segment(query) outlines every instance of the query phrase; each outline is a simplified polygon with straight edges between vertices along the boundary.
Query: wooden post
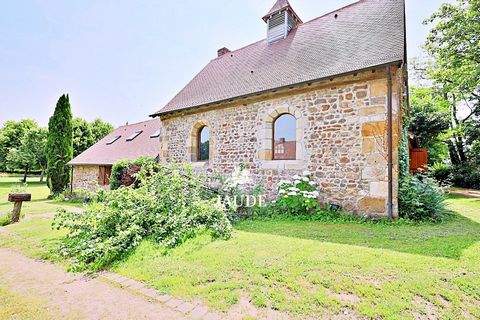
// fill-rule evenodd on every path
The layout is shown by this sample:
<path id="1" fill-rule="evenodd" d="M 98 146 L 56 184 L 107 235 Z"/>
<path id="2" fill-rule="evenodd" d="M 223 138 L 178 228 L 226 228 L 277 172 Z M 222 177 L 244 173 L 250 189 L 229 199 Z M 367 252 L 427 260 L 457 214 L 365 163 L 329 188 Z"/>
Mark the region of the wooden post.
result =
<path id="1" fill-rule="evenodd" d="M 14 206 L 12 214 L 12 223 L 18 223 L 20 219 L 22 205 L 23 201 L 31 201 L 31 194 L 23 193 L 15 193 L 13 194 L 9 194 L 8 199 L 9 202 L 13 202 Z"/>
<path id="2" fill-rule="evenodd" d="M 22 202 L 20 201 L 18 202 L 14 202 L 14 206 L 12 214 L 12 223 L 16 223 L 19 222 L 20 218 L 21 210 L 22 206 Z"/>

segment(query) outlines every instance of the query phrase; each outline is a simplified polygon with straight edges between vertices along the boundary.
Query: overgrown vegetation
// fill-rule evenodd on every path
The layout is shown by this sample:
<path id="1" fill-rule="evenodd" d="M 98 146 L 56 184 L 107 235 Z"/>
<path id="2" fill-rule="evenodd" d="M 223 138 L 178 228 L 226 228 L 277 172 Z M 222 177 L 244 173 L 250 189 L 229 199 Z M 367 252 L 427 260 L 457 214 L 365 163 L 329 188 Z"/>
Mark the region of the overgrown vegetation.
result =
<path id="1" fill-rule="evenodd" d="M 157 162 L 156 159 L 149 157 L 141 157 L 135 160 L 122 160 L 118 161 L 112 166 L 112 170 L 110 178 L 110 190 L 115 190 L 123 186 L 129 186 L 133 185 L 136 187 L 138 186 L 139 182 L 136 176 L 144 165 L 154 166 Z"/>
<path id="2" fill-rule="evenodd" d="M 139 245 L 142 240 L 148 238 L 170 248 L 204 230 L 210 230 L 213 237 L 225 239 L 229 238 L 231 233 L 231 225 L 226 215 L 225 208 L 219 205 L 215 199 L 207 199 L 203 197 L 203 182 L 194 174 L 189 166 L 182 166 L 173 164 L 164 166 L 151 163 L 143 165 L 142 169 L 134 176 L 138 181 L 138 186 L 122 187 L 102 194 L 102 198 L 85 205 L 85 210 L 81 215 L 60 210 L 53 223 L 56 228 L 69 230 L 67 236 L 63 239 L 61 249 L 62 253 L 73 260 L 73 267 L 77 270 L 97 270 L 102 269 L 117 261 Z"/>
<path id="3" fill-rule="evenodd" d="M 417 175 L 404 178 L 400 183 L 399 194 L 399 210 L 401 217 L 415 221 L 428 220 L 438 220 L 445 211 L 445 199 L 444 192 L 437 184 L 435 180 L 425 175 L 416 174 Z"/>

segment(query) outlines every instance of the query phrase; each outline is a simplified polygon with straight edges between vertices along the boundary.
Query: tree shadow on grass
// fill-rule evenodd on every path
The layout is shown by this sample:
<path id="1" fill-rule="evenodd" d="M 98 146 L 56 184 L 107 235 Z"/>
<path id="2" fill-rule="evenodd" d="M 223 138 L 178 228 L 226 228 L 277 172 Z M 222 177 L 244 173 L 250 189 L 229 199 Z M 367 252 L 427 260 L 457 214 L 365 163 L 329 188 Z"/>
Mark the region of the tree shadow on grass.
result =
<path id="1" fill-rule="evenodd" d="M 261 233 L 334 243 L 392 250 L 398 252 L 456 259 L 460 259 L 464 250 L 480 241 L 480 224 L 456 213 L 450 213 L 445 221 L 438 223 L 404 224 L 379 224 L 329 223 L 305 221 L 280 220 L 274 221 L 245 221 L 236 226 L 238 230 L 255 233 Z"/>

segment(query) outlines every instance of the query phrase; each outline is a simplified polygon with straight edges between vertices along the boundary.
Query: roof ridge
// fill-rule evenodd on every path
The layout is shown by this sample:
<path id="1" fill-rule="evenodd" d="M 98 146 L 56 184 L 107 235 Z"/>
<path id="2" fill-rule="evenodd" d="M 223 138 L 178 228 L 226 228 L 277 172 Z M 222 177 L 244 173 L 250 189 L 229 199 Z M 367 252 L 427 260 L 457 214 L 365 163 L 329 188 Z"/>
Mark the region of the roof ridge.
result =
<path id="1" fill-rule="evenodd" d="M 369 0 L 355 0 L 355 1 L 349 4 L 331 11 L 315 18 L 313 18 L 310 20 L 300 25 L 299 26 L 307 24 L 312 22 L 321 18 L 323 18 L 334 13 L 359 4 L 365 2 Z"/>
<path id="2" fill-rule="evenodd" d="M 118 129 L 120 128 L 133 126 L 149 122 L 152 122 L 156 120 L 154 119 L 150 119 L 146 120 L 134 123 L 122 125 L 116 128 Z"/>

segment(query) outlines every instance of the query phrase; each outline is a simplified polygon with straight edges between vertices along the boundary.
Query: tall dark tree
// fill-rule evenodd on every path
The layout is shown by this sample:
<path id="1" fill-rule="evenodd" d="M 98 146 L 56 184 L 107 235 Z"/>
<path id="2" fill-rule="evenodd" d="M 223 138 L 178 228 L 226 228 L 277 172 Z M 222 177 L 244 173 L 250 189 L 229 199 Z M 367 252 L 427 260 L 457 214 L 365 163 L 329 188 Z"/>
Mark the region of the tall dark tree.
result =
<path id="1" fill-rule="evenodd" d="M 68 95 L 62 95 L 58 101 L 53 115 L 49 121 L 49 129 L 47 144 L 46 143 L 48 184 L 52 194 L 56 194 L 65 190 L 69 182 L 70 175 L 70 171 L 66 164 L 73 158 L 73 125 L 72 114 Z"/>

